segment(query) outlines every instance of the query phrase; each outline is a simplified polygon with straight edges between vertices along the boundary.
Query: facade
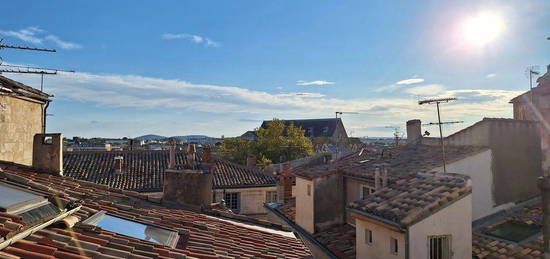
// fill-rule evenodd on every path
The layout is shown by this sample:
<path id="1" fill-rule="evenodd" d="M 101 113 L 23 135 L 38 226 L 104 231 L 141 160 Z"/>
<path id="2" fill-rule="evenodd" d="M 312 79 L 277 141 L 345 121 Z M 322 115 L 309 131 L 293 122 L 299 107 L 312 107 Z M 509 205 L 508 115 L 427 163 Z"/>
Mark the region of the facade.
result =
<path id="1" fill-rule="evenodd" d="M 33 88 L 0 75 L 0 133 L 0 160 L 4 160 L 27 165 L 32 165 L 33 141 L 35 134 L 45 133 L 45 111 L 51 100 L 51 96 L 45 93 Z"/>
<path id="2" fill-rule="evenodd" d="M 522 120 L 526 120 L 538 122 L 538 131 L 540 138 L 540 144 L 542 151 L 542 165 L 544 170 L 550 170 L 550 131 L 548 130 L 550 127 L 550 100 L 548 97 L 550 94 L 550 65 L 548 65 L 546 73 L 537 79 L 537 86 L 530 90 L 514 98 L 509 102 L 513 104 L 513 113 L 514 119 Z"/>

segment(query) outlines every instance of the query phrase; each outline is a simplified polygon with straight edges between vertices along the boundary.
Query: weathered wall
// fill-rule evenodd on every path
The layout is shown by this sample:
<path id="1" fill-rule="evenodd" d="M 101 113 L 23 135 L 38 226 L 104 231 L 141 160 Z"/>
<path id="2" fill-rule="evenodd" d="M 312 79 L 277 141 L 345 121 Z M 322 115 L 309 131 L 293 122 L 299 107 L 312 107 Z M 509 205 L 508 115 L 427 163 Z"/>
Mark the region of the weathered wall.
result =
<path id="1" fill-rule="evenodd" d="M 296 209 L 295 222 L 303 228 L 310 233 L 314 233 L 314 198 L 316 194 L 313 181 L 312 181 L 298 177 L 296 177 Z M 311 190 L 310 195 L 307 194 L 308 184 Z"/>
<path id="2" fill-rule="evenodd" d="M 361 199 L 361 188 L 364 184 L 372 188 L 374 188 L 374 184 L 364 181 L 362 181 L 347 177 L 344 177 L 344 186 L 346 195 L 346 199 L 345 203 L 346 205 L 350 203 L 351 202 Z M 355 221 L 354 217 L 351 216 L 349 212 L 345 211 L 346 215 L 345 214 L 346 221 L 348 224 L 355 225 Z"/>
<path id="3" fill-rule="evenodd" d="M 405 258 L 405 233 L 396 232 L 377 224 L 365 221 L 360 219 L 356 219 L 356 258 L 381 259 L 401 259 Z M 397 255 L 390 252 L 390 238 L 394 238 L 398 240 L 398 251 Z M 372 231 L 373 240 L 372 244 L 367 244 L 366 240 L 365 229 L 368 229 Z M 422 257 L 409 257 L 410 258 L 421 258 Z"/>
<path id="4" fill-rule="evenodd" d="M 225 193 L 240 193 L 240 214 L 266 214 L 266 209 L 264 208 L 264 204 L 266 201 L 266 191 L 276 191 L 277 187 L 273 186 L 271 187 L 243 188 L 235 189 L 226 189 Z M 214 190 L 215 194 L 215 202 L 219 202 L 224 197 L 224 190 L 218 189 L 219 190 Z"/>
<path id="5" fill-rule="evenodd" d="M 491 122 L 490 127 L 489 144 L 493 153 L 493 163 L 495 204 L 497 205 L 524 200 L 539 194 L 537 187 L 537 178 L 542 175 L 541 154 L 540 139 L 537 133 L 536 124 L 523 121 L 511 120 L 497 120 Z"/>
<path id="6" fill-rule="evenodd" d="M 488 124 L 483 121 L 481 121 L 473 125 L 460 131 L 449 136 L 444 139 L 445 145 L 452 145 L 461 146 L 465 145 L 476 146 L 489 146 L 489 129 Z M 438 140 L 437 144 L 438 146 L 440 142 Z"/>
<path id="7" fill-rule="evenodd" d="M 453 258 L 471 258 L 472 252 L 472 231 L 471 227 L 472 199 L 471 195 L 469 195 L 455 202 L 425 219 L 409 227 L 409 258 L 428 258 L 429 243 L 428 236 L 441 235 L 451 235 Z"/>
<path id="8" fill-rule="evenodd" d="M 55 133 L 51 134 L 37 134 L 34 136 L 33 147 L 33 159 L 32 166 L 42 171 L 48 172 L 57 175 L 63 175 L 63 139 L 61 133 Z"/>
<path id="9" fill-rule="evenodd" d="M 314 198 L 314 211 L 315 231 L 319 231 L 334 225 L 343 224 L 345 220 L 345 194 L 343 180 L 343 176 L 340 174 L 331 174 L 331 175 L 320 177 L 314 180 L 315 197 Z"/>
<path id="10" fill-rule="evenodd" d="M 447 172 L 461 174 L 469 176 L 472 182 L 472 220 L 476 220 L 495 213 L 499 211 L 513 206 L 513 203 L 509 203 L 498 206 L 496 206 L 493 195 L 493 172 L 491 167 L 492 165 L 492 153 L 490 148 L 479 153 L 454 162 L 450 162 L 447 165 Z M 443 167 L 439 167 L 432 170 L 439 172 L 443 172 Z"/>
<path id="11" fill-rule="evenodd" d="M 166 169 L 164 176 L 164 191 L 163 200 L 180 204 L 195 208 L 199 208 L 210 205 L 212 202 L 212 174 L 199 172 L 192 170 L 178 170 Z"/>
<path id="12" fill-rule="evenodd" d="M 23 99 L 0 95 L 0 160 L 9 161 L 31 166 L 32 164 L 33 142 L 34 135 L 38 133 L 42 133 L 42 115 L 43 103 L 39 103 L 31 99 Z"/>

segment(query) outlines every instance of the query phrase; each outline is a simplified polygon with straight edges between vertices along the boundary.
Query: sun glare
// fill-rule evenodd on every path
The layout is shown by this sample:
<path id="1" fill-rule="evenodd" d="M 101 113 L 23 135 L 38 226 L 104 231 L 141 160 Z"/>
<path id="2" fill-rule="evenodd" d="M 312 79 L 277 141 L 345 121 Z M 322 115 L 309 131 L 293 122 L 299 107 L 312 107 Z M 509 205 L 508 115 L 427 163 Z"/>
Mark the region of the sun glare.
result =
<path id="1" fill-rule="evenodd" d="M 487 44 L 493 41 L 501 34 L 504 29 L 504 23 L 502 18 L 496 14 L 492 13 L 481 13 L 474 16 L 468 18 L 463 22 L 462 27 L 462 35 L 464 40 L 469 44 L 477 46 L 482 46 Z"/>

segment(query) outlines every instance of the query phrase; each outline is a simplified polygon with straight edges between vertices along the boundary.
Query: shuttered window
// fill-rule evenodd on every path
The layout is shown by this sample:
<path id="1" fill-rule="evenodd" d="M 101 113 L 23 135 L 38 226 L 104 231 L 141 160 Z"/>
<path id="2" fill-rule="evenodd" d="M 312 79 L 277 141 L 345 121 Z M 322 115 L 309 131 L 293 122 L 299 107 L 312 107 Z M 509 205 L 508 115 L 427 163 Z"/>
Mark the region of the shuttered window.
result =
<path id="1" fill-rule="evenodd" d="M 449 235 L 446 235 L 442 236 L 430 236 L 428 237 L 429 247 L 429 259 L 450 259 L 452 254 L 451 249 L 451 236 Z"/>

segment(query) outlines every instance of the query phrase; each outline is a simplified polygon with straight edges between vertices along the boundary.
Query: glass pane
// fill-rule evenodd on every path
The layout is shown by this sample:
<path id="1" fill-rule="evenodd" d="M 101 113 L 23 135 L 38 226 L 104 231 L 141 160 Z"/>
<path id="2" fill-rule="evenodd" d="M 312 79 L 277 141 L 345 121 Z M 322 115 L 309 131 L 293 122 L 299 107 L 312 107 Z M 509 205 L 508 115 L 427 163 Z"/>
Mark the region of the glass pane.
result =
<path id="1" fill-rule="evenodd" d="M 102 229 L 117 233 L 152 242 L 166 245 L 170 245 L 171 241 L 176 233 L 172 231 L 132 221 L 116 217 L 105 214 L 95 225 L 102 228 Z"/>
<path id="2" fill-rule="evenodd" d="M 0 184 L 0 208 L 5 208 L 3 209 L 8 210 L 12 207 L 19 204 L 28 202 L 32 202 L 36 201 L 45 200 L 45 198 L 16 188 L 13 188 L 7 185 Z"/>

